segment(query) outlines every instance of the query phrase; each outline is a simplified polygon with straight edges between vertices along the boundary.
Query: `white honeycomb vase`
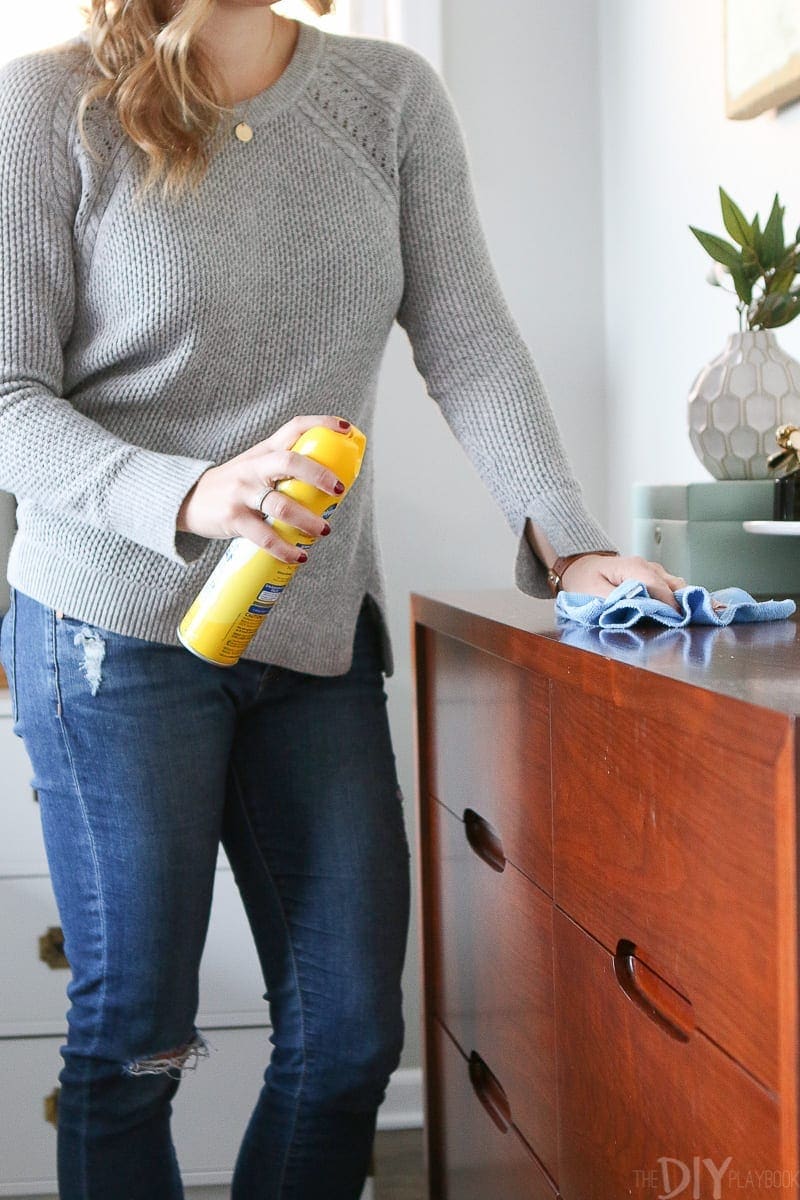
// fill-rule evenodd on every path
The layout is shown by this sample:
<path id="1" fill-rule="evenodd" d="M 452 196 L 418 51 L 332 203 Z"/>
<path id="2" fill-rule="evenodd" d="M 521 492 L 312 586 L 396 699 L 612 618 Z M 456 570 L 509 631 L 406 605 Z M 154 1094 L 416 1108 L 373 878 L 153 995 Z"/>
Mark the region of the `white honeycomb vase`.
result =
<path id="1" fill-rule="evenodd" d="M 722 480 L 771 478 L 766 457 L 777 449 L 774 430 L 783 423 L 800 424 L 800 363 L 781 349 L 772 329 L 739 331 L 730 335 L 722 352 L 701 369 L 691 385 L 688 400 L 688 424 L 691 443 L 699 459 L 714 478 Z"/>

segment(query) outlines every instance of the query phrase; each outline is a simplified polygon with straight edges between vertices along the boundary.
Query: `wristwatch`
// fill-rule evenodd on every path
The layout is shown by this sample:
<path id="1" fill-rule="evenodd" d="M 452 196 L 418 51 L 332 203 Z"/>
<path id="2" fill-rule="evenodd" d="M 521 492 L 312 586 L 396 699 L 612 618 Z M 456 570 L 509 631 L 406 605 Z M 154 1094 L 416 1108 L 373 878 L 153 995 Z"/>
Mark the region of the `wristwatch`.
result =
<path id="1" fill-rule="evenodd" d="M 578 558 L 591 555 L 619 556 L 620 552 L 616 550 L 591 550 L 570 555 L 557 557 L 547 571 L 547 581 L 554 598 L 563 587 L 561 578 L 568 565 Z"/>

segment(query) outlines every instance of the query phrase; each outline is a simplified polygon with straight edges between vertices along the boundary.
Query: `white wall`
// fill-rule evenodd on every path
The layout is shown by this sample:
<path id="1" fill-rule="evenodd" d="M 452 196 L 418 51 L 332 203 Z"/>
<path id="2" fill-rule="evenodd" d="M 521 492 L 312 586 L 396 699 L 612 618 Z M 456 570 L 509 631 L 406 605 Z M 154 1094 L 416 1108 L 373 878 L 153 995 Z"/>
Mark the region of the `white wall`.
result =
<path id="1" fill-rule="evenodd" d="M 483 0 L 443 0 L 443 74 L 460 115 L 471 157 L 478 202 L 491 253 L 509 304 L 540 370 L 588 504 L 602 522 L 604 479 L 602 260 L 600 233 L 600 117 L 596 10 L 593 0 L 506 0 L 492 7 Z M 448 428 L 414 368 L 406 334 L 395 325 L 383 365 L 375 437 L 378 520 L 387 576 L 396 671 L 387 682 L 393 737 L 407 803 L 409 833 L 415 834 L 409 612 L 409 593 L 447 588 L 512 587 L 516 542 L 501 513 Z M 402 1066 L 420 1063 L 416 894 L 404 989 L 408 1031 Z"/>
<path id="2" fill-rule="evenodd" d="M 711 479 L 691 449 L 686 425 L 686 396 L 697 370 L 722 349 L 727 335 L 739 328 L 734 297 L 704 282 L 710 260 L 688 228 L 689 223 L 726 237 L 717 198 L 719 184 L 740 204 L 749 220 L 757 210 L 765 223 L 776 190 L 786 207 L 785 230 L 791 240 L 800 220 L 798 138 L 800 132 L 799 104 L 743 122 L 725 118 L 722 0 L 598 0 L 600 26 L 607 380 L 609 531 L 622 545 L 630 543 L 632 482 L 669 483 Z M 800 357 L 800 320 L 776 331 L 777 340 L 790 353 Z"/>

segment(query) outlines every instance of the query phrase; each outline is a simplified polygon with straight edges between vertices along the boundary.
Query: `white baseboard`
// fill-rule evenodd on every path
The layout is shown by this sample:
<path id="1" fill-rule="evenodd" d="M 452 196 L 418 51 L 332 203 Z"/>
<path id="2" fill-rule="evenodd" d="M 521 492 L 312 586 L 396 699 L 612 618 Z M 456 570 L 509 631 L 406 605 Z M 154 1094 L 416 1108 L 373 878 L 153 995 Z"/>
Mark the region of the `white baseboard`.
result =
<path id="1" fill-rule="evenodd" d="M 422 1068 L 400 1068 L 393 1073 L 390 1079 L 386 1097 L 378 1113 L 377 1129 L 382 1130 L 423 1128 Z"/>

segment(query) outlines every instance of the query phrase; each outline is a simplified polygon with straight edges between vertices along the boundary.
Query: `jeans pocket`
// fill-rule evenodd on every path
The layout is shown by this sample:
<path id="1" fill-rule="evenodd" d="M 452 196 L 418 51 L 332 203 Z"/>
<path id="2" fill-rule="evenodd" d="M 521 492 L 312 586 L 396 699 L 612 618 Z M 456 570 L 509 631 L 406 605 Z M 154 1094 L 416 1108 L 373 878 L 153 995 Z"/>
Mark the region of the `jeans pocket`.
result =
<path id="1" fill-rule="evenodd" d="M 16 652 L 15 648 L 16 636 L 16 591 L 11 585 L 9 589 L 10 597 L 9 607 L 0 624 L 0 661 L 4 669 L 8 683 L 13 721 L 15 725 L 18 720 L 18 704 L 16 682 Z"/>

